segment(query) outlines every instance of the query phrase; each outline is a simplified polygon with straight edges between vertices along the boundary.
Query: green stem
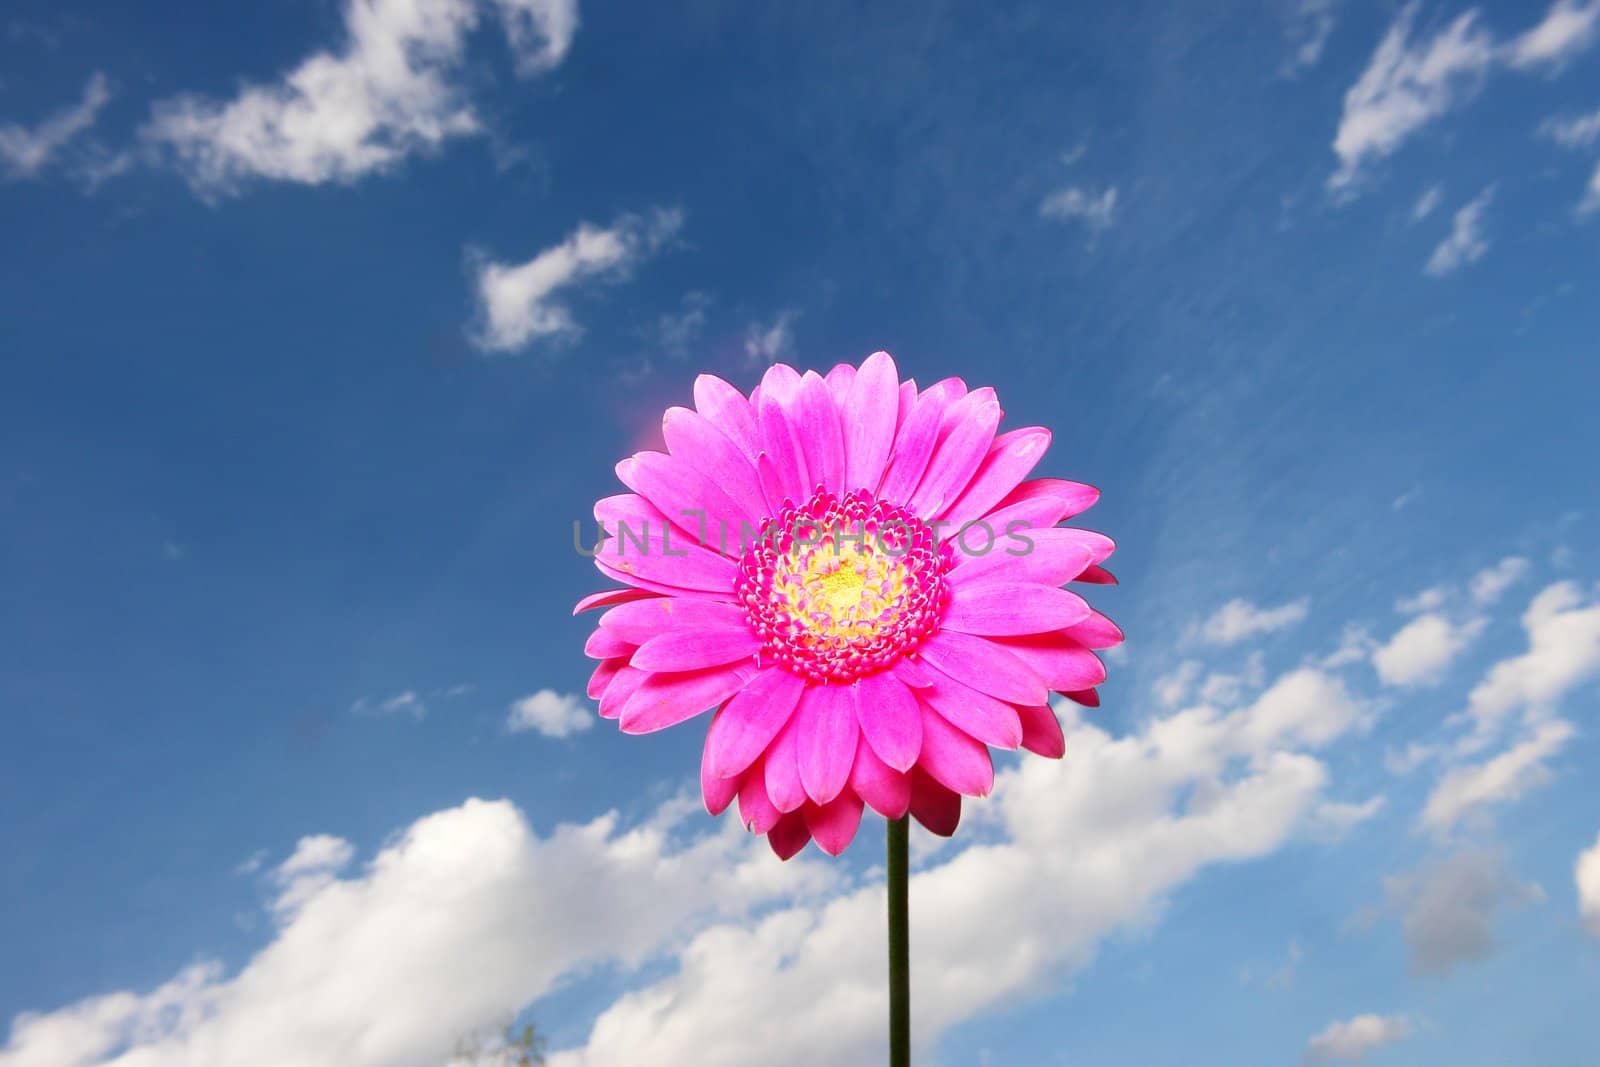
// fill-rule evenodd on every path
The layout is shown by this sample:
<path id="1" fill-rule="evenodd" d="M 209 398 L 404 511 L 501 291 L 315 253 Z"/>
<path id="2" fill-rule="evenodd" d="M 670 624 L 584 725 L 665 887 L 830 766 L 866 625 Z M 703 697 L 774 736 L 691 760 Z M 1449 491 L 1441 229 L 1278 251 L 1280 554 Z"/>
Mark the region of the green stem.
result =
<path id="1" fill-rule="evenodd" d="M 888 933 L 890 1000 L 890 1067 L 911 1067 L 910 1021 L 910 981 L 908 903 L 908 817 L 889 821 L 887 832 Z"/>

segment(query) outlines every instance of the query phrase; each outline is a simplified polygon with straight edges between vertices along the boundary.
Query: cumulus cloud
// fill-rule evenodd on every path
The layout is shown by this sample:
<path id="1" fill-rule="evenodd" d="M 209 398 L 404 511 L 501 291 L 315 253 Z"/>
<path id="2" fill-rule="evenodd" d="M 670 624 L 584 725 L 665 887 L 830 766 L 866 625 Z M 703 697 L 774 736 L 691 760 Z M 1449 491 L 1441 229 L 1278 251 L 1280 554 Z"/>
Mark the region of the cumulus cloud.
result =
<path id="1" fill-rule="evenodd" d="M 0 171 L 9 179 L 35 178 L 57 160 L 68 145 L 93 126 L 112 93 L 103 73 L 96 72 L 89 79 L 78 102 L 55 112 L 32 127 L 13 122 L 0 123 Z"/>
<path id="2" fill-rule="evenodd" d="M 563 241 L 519 265 L 481 259 L 476 268 L 476 288 L 480 321 L 473 338 L 478 347 L 491 352 L 512 352 L 538 342 L 551 343 L 574 340 L 583 331 L 563 298 L 575 287 L 586 281 L 622 279 L 640 263 L 654 254 L 682 228 L 682 211 L 657 209 L 648 216 L 625 215 L 605 229 L 584 222 Z"/>
<path id="3" fill-rule="evenodd" d="M 1472 579 L 1470 589 L 1474 603 L 1485 606 L 1495 603 L 1507 589 L 1527 573 L 1530 565 L 1528 559 L 1513 556 L 1504 558 L 1493 566 L 1480 571 Z"/>
<path id="4" fill-rule="evenodd" d="M 1597 837 L 1595 844 L 1579 856 L 1575 868 L 1575 878 L 1578 895 L 1580 915 L 1590 933 L 1600 937 L 1600 837 Z"/>
<path id="5" fill-rule="evenodd" d="M 355 850 L 351 843 L 334 835 L 318 834 L 301 838 L 291 856 L 273 871 L 273 878 L 278 887 L 278 894 L 271 902 L 271 908 L 280 921 L 289 918 L 305 903 L 323 891 L 354 858 Z"/>
<path id="6" fill-rule="evenodd" d="M 1071 761 L 1027 761 L 1000 776 L 987 815 L 1006 831 L 1003 842 L 969 846 L 948 861 L 913 875 L 913 937 L 919 962 L 913 973 L 918 1041 L 1021 996 L 1050 974 L 1085 966 L 1104 937 L 1125 925 L 1147 921 L 1166 894 L 1209 864 L 1247 859 L 1276 849 L 1310 818 L 1326 785 L 1326 768 L 1306 750 L 1334 739 L 1358 714 L 1338 680 L 1300 670 L 1278 680 L 1251 705 L 1226 714 L 1205 707 L 1188 710 L 1153 724 L 1138 735 L 1116 739 L 1065 710 Z M 777 1067 L 880 1060 L 884 981 L 881 945 L 882 885 L 873 883 L 831 901 L 777 912 L 752 928 L 720 923 L 700 933 L 680 952 L 678 973 L 623 996 L 598 1018 L 585 1044 L 552 1057 L 552 1067 L 605 1067 L 634 1063 L 637 1048 L 648 1047 L 663 1063 L 692 1062 L 708 1067 L 762 1062 Z"/>
<path id="7" fill-rule="evenodd" d="M 1521 620 L 1529 645 L 1524 653 L 1496 662 L 1469 695 L 1466 715 L 1475 726 L 1467 749 L 1482 748 L 1516 712 L 1547 714 L 1573 689 L 1600 674 L 1600 598 L 1585 595 L 1574 582 L 1559 582 L 1546 587 L 1533 598 Z"/>
<path id="8" fill-rule="evenodd" d="M 1371 1051 L 1394 1044 L 1411 1035 L 1412 1027 L 1409 1018 L 1403 1015 L 1382 1016 L 1373 1014 L 1363 1014 L 1347 1020 L 1334 1022 L 1312 1037 L 1308 1043 L 1304 1059 L 1309 1064 L 1344 1062 L 1355 1063 L 1365 1061 Z"/>
<path id="9" fill-rule="evenodd" d="M 340 49 L 317 52 L 274 81 L 247 86 L 227 101 L 187 94 L 156 103 L 140 137 L 159 156 L 170 158 L 198 192 L 208 197 L 235 193 L 250 179 L 264 179 L 312 184 L 349 183 L 370 174 L 391 170 L 412 155 L 436 152 L 447 140 L 481 132 L 481 123 L 458 79 L 468 34 L 478 23 L 483 10 L 479 0 L 348 0 L 344 10 L 345 39 Z M 557 65 L 569 48 L 577 23 L 576 0 L 495 0 L 495 9 L 523 73 L 539 73 Z"/>
<path id="10" fill-rule="evenodd" d="M 149 993 L 113 992 L 53 1012 L 18 1016 L 0 1056 L 2 1067 L 321 1067 L 335 1049 L 341 1067 L 439 1067 L 458 1037 L 499 1025 L 573 969 L 612 960 L 631 966 L 659 949 L 693 915 L 729 915 L 789 894 L 824 892 L 834 876 L 826 865 L 805 860 L 781 866 L 733 820 L 688 844 L 675 844 L 676 825 L 696 804 L 673 802 L 647 823 L 625 828 L 614 813 L 539 837 L 510 802 L 473 800 L 419 819 L 352 878 L 332 875 L 351 859 L 348 843 L 324 835 L 305 839 L 278 872 L 299 888 L 291 909 L 274 908 L 280 922 L 272 941 L 230 977 L 218 962 L 199 963 Z M 713 877 L 720 892 L 704 892 Z"/>
<path id="11" fill-rule="evenodd" d="M 1385 880 L 1387 905 L 1400 915 L 1413 973 L 1442 976 L 1465 964 L 1488 957 L 1497 947 L 1495 928 L 1500 915 L 1508 909 L 1539 899 L 1542 895 L 1537 886 L 1520 882 L 1510 873 L 1500 852 L 1485 850 L 1465 850 L 1426 865 L 1413 872 Z"/>
<path id="12" fill-rule="evenodd" d="M 1302 621 L 1308 613 L 1309 600 L 1304 598 L 1275 607 L 1261 607 L 1239 597 L 1226 603 L 1211 616 L 1196 627 L 1191 628 L 1192 635 L 1211 645 L 1231 645 L 1251 637 L 1283 629 Z"/>
<path id="13" fill-rule="evenodd" d="M 1424 614 L 1412 620 L 1372 653 L 1372 661 L 1381 681 L 1388 685 L 1419 686 L 1438 684 L 1456 657 L 1483 629 L 1485 621 L 1479 618 L 1457 626 L 1441 614 Z"/>
<path id="14" fill-rule="evenodd" d="M 590 729 L 597 715 L 582 698 L 572 694 L 562 694 L 550 689 L 542 689 L 512 703 L 508 711 L 505 728 L 512 733 L 535 731 L 547 737 L 562 738 Z"/>
<path id="15" fill-rule="evenodd" d="M 1096 193 L 1084 187 L 1068 186 L 1050 194 L 1040 203 L 1039 212 L 1043 218 L 1059 221 L 1081 221 L 1092 230 L 1102 230 L 1110 227 L 1115 221 L 1118 191 L 1114 185 Z"/>
<path id="16" fill-rule="evenodd" d="M 1450 234 L 1436 246 L 1424 267 L 1424 273 L 1431 277 L 1443 277 L 1480 260 L 1489 250 L 1489 242 L 1484 232 L 1484 216 L 1493 197 L 1492 185 L 1454 213 Z"/>
<path id="17" fill-rule="evenodd" d="M 1508 64 L 1523 69 L 1539 67 L 1560 69 L 1572 58 L 1592 45 L 1600 28 L 1600 0 L 1556 0 L 1540 23 L 1509 42 L 1506 49 Z"/>
<path id="18" fill-rule="evenodd" d="M 885 961 L 881 949 L 883 883 L 837 883 L 839 866 L 803 858 L 780 865 L 731 818 L 685 842 L 680 820 L 699 806 L 688 798 L 642 825 L 626 829 L 613 814 L 539 838 L 510 803 L 474 801 L 421 819 L 354 876 L 325 874 L 344 854 L 336 837 L 298 847 L 293 868 L 326 876 L 283 914 L 272 941 L 232 977 L 210 963 L 148 993 L 118 992 L 15 1020 L 0 1066 L 283 1067 L 320 1064 L 334 1047 L 348 1067 L 431 1067 L 444 1059 L 453 1040 L 507 1018 L 572 974 L 610 959 L 628 968 L 650 961 L 650 982 L 623 995 L 598 1017 L 584 1043 L 552 1056 L 554 1067 L 638 1064 L 638 1049 L 651 1048 L 653 1062 L 784 1067 L 881 1059 Z M 913 877 L 919 1041 L 1025 994 L 1044 979 L 1087 964 L 1102 939 L 1125 926 L 1149 923 L 1168 894 L 1210 865 L 1248 860 L 1272 852 L 1313 823 L 1329 777 L 1316 752 L 1358 721 L 1359 709 L 1337 679 L 1304 668 L 1278 678 L 1250 704 L 1233 710 L 1189 709 L 1120 739 L 1062 709 L 1072 760 L 1029 760 L 1002 772 L 982 815 L 983 829 L 933 856 Z"/>

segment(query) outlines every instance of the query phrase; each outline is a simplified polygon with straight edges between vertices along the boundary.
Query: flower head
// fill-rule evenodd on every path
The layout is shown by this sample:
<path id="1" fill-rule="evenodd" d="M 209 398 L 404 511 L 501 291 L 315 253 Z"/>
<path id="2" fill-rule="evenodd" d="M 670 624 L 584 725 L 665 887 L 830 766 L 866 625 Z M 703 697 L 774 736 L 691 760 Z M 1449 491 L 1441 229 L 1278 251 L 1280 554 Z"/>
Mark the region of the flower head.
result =
<path id="1" fill-rule="evenodd" d="M 1114 547 L 1103 535 L 1057 525 L 1094 504 L 1099 492 L 1078 482 L 1028 477 L 1049 444 L 1049 431 L 1035 427 L 995 435 L 1002 415 L 993 391 L 948 379 L 920 391 L 880 352 L 858 367 L 839 365 L 825 376 L 774 365 L 748 397 L 718 378 L 703 374 L 695 383 L 695 409 L 671 408 L 663 418 L 668 453 L 642 452 L 618 464 L 618 477 L 633 492 L 600 500 L 594 512 L 606 536 L 594 555 L 597 568 L 625 586 L 584 598 L 577 610 L 606 608 L 585 650 L 599 661 L 588 692 L 625 733 L 650 733 L 715 709 L 703 750 L 701 781 L 706 807 L 716 815 L 737 801 L 741 820 L 786 859 L 812 839 L 833 855 L 850 844 L 865 805 L 892 819 L 910 814 L 936 834 L 954 833 L 963 796 L 986 796 L 994 783 L 990 746 L 1060 758 L 1064 736 L 1048 701 L 1051 691 L 1092 706 L 1106 670 L 1094 652 L 1122 641 L 1118 628 L 1063 585 L 1113 581 L 1101 565 Z"/>

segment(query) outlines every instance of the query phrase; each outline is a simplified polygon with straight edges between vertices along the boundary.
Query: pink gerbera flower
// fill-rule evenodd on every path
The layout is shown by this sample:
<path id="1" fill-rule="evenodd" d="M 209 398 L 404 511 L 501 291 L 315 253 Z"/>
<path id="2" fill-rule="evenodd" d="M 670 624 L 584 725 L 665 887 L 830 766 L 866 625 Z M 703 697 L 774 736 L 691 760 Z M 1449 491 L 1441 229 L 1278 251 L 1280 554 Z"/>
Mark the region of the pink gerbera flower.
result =
<path id="1" fill-rule="evenodd" d="M 1093 707 L 1106 670 L 1094 652 L 1122 641 L 1119 629 L 1063 584 L 1112 582 L 1100 565 L 1114 548 L 1104 535 L 1056 525 L 1094 504 L 1097 489 L 1049 477 L 1026 480 L 1048 447 L 1050 431 L 1034 426 L 995 436 L 1002 414 L 993 391 L 949 378 L 924 390 L 900 379 L 890 355 L 878 352 L 857 368 L 842 363 L 825 376 L 774 365 L 748 398 L 719 378 L 703 374 L 694 385 L 695 410 L 673 407 L 663 416 L 667 453 L 643 451 L 617 465 L 618 477 L 633 492 L 600 500 L 594 514 L 606 536 L 594 556 L 599 570 L 628 587 L 587 596 L 576 609 L 606 608 L 585 650 L 600 662 L 587 691 L 624 732 L 647 734 L 716 708 L 704 745 L 701 780 L 707 810 L 718 815 L 736 800 L 742 821 L 786 860 L 813 838 L 832 855 L 849 846 L 866 804 L 890 820 L 911 815 L 937 835 L 955 832 L 963 796 L 984 796 L 994 783 L 990 746 L 1061 758 L 1064 736 L 1048 700 L 1052 690 Z"/>

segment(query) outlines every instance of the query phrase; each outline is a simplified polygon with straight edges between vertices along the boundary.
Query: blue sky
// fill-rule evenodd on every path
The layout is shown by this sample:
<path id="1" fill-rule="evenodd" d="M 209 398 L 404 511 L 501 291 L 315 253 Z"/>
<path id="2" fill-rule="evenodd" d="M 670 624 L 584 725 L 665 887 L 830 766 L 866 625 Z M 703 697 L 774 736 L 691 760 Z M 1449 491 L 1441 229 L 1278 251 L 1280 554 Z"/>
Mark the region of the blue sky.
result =
<path id="1" fill-rule="evenodd" d="M 455 1042 L 522 1014 L 545 1030 L 558 1065 L 875 1062 L 882 1058 L 880 820 L 837 862 L 810 851 L 786 866 L 694 798 L 698 729 L 627 739 L 593 717 L 573 600 L 604 583 L 572 549 L 572 528 L 703 370 L 749 388 L 773 359 L 819 369 L 887 348 L 922 383 L 955 374 L 997 387 L 1009 425 L 1055 429 L 1043 472 L 1103 488 L 1085 524 L 1116 537 L 1119 586 L 1095 597 L 1130 636 L 1092 713 L 1061 708 L 1070 741 L 1062 764 L 1012 760 L 951 844 L 918 838 L 914 893 L 919 1062 L 942 1064 L 1588 1064 L 1600 981 L 1600 749 L 1592 736 L 1600 663 L 1600 562 L 1594 555 L 1600 171 L 1600 2 L 1385 5 L 1344 0 L 1192 5 L 586 5 L 567 0 L 283 0 L 235 6 L 18 3 L 0 25 L 0 714 L 0 1065 L 444 1064 Z"/>

